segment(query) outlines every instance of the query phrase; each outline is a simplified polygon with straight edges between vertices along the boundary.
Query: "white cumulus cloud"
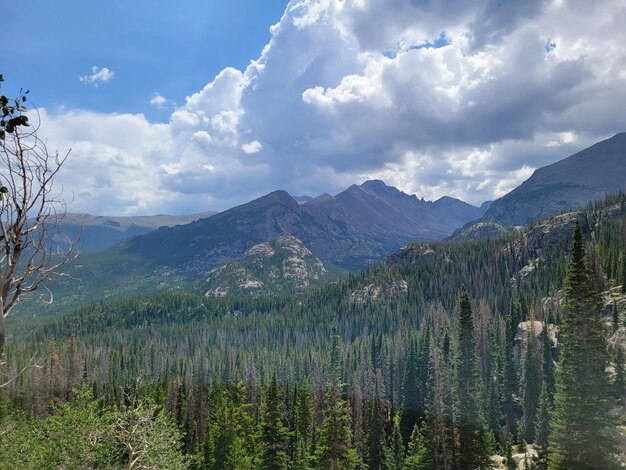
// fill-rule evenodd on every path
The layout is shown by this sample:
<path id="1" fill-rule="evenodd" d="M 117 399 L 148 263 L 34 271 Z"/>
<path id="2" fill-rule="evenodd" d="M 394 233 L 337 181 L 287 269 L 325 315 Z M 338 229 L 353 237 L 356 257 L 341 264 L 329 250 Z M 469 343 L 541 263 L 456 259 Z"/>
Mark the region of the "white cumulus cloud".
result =
<path id="1" fill-rule="evenodd" d="M 279 22 L 271 27 L 271 40 L 245 70 L 226 68 L 172 111 L 168 122 L 154 125 L 142 115 L 107 115 L 78 110 L 45 116 L 50 142 L 74 149 L 70 171 L 85 177 L 67 177 L 64 185 L 75 193 L 73 206 L 85 211 L 122 213 L 175 212 L 226 208 L 281 187 L 296 194 L 332 193 L 367 178 L 379 177 L 405 191 L 432 199 L 448 194 L 476 204 L 500 196 L 536 170 L 624 129 L 626 118 L 626 0 L 610 0 L 597 5 L 579 0 L 513 2 L 496 0 L 421 2 L 410 0 L 291 0 Z M 113 72 L 95 67 L 82 81 L 96 85 L 112 79 Z M 155 94 L 151 101 L 158 106 L 166 98 Z"/>
<path id="2" fill-rule="evenodd" d="M 241 149 L 244 153 L 249 154 L 253 154 L 257 153 L 262 149 L 262 145 L 259 141 L 255 140 L 254 141 L 241 145 Z"/>
<path id="3" fill-rule="evenodd" d="M 155 91 L 150 101 L 150 104 L 155 106 L 158 108 L 162 108 L 171 103 L 170 101 L 159 93 Z"/>
<path id="4" fill-rule="evenodd" d="M 113 79 L 116 74 L 111 70 L 106 67 L 93 66 L 91 69 L 91 74 L 85 75 L 79 77 L 80 82 L 93 85 L 94 87 L 98 87 L 101 84 L 106 83 Z"/>

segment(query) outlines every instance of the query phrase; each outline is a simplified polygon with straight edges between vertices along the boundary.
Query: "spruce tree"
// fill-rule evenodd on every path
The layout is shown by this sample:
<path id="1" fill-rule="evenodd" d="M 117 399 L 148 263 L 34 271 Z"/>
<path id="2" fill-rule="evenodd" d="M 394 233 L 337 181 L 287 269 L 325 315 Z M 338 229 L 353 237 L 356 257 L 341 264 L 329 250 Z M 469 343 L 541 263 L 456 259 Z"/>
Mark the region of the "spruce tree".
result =
<path id="1" fill-rule="evenodd" d="M 371 470 L 380 470 L 381 468 L 383 458 L 382 454 L 384 439 L 384 417 L 382 408 L 378 381 L 376 381 L 374 398 L 372 404 L 369 425 L 368 450 L 368 468 Z"/>
<path id="2" fill-rule="evenodd" d="M 426 428 L 427 423 L 426 421 L 422 427 L 415 426 L 410 438 L 407 455 L 404 461 L 403 470 L 434 470 L 436 468 L 432 453 L 431 444 L 426 437 L 427 433 Z"/>
<path id="3" fill-rule="evenodd" d="M 502 379 L 503 383 L 502 402 L 502 413 L 504 417 L 505 429 L 505 433 L 517 434 L 517 425 L 518 407 L 516 403 L 516 398 L 518 394 L 518 374 L 514 354 L 514 339 L 516 334 L 519 316 L 517 310 L 516 303 L 511 302 L 511 309 L 506 324 L 506 335 L 503 356 L 503 366 Z"/>
<path id="4" fill-rule="evenodd" d="M 625 378 L 624 349 L 621 343 L 616 343 L 615 360 L 615 369 L 614 390 L 616 398 L 618 398 L 621 406 L 626 406 L 626 393 Z"/>
<path id="5" fill-rule="evenodd" d="M 507 470 L 516 470 L 519 468 L 513 458 L 513 439 L 511 434 L 508 434 L 505 445 L 505 462 Z"/>
<path id="6" fill-rule="evenodd" d="M 520 438 L 529 443 L 534 442 L 536 415 L 539 396 L 542 384 L 541 365 L 542 357 L 539 353 L 539 346 L 535 334 L 532 330 L 527 333 L 526 342 L 526 351 L 524 357 L 521 382 L 523 414 L 521 424 L 521 432 Z"/>
<path id="7" fill-rule="evenodd" d="M 599 312 L 599 306 L 592 285 L 585 257 L 585 245 L 579 219 L 575 225 L 565 289 L 566 296 L 561 333 L 560 360 L 558 365 L 552 440 L 551 468 L 564 470 L 601 469 L 606 470 L 615 468 L 613 457 L 615 448 L 614 427 L 608 414 L 611 404 L 609 379 L 607 373 L 608 357 L 603 320 Z"/>
<path id="8" fill-rule="evenodd" d="M 400 421 L 400 428 L 404 441 L 407 443 L 414 427 L 419 422 L 420 412 L 419 408 L 418 367 L 418 361 L 417 346 L 416 342 L 412 339 L 409 344 L 409 349 L 407 355 L 403 380 L 403 397 Z"/>
<path id="9" fill-rule="evenodd" d="M 540 337 L 540 341 L 542 346 L 543 362 L 543 377 L 547 390 L 550 403 L 551 403 L 555 388 L 555 370 L 554 361 L 552 355 L 552 343 L 547 322 L 544 322 L 543 329 Z"/>
<path id="10" fill-rule="evenodd" d="M 550 427 L 550 406 L 549 393 L 545 381 L 542 386 L 537 412 L 535 432 L 535 448 L 537 452 L 536 468 L 539 470 L 548 470 L 549 431 Z"/>
<path id="11" fill-rule="evenodd" d="M 510 343 L 514 343 L 515 338 L 517 331 L 518 324 L 522 321 L 522 307 L 519 301 L 512 299 L 509 306 L 509 314 L 507 318 L 507 328 L 506 332 L 507 338 Z"/>
<path id="12" fill-rule="evenodd" d="M 622 253 L 621 260 L 621 273 L 622 289 L 622 293 L 626 293 L 626 251 Z"/>
<path id="13" fill-rule="evenodd" d="M 313 417 L 311 409 L 312 399 L 312 394 L 309 385 L 301 385 L 296 392 L 293 426 L 293 458 L 290 467 L 296 469 L 300 469 L 307 470 L 310 466 L 313 436 Z"/>
<path id="14" fill-rule="evenodd" d="M 317 450 L 318 467 L 322 470 L 349 470 L 357 467 L 360 461 L 355 450 L 350 447 L 351 434 L 348 411 L 348 407 L 343 397 L 342 370 L 340 356 L 340 339 L 335 325 L 333 328 L 330 355 L 330 368 L 329 379 L 324 399 L 324 420 L 322 425 L 319 446 Z"/>
<path id="15" fill-rule="evenodd" d="M 455 374 L 456 412 L 456 421 L 459 439 L 459 446 L 458 457 L 459 467 L 463 469 L 482 469 L 490 467 L 488 442 L 485 430 L 485 423 L 480 402 L 481 392 L 481 381 L 478 368 L 475 341 L 473 314 L 467 290 L 463 288 L 460 295 L 457 340 L 457 349 Z"/>
<path id="16" fill-rule="evenodd" d="M 276 374 L 274 372 L 267 391 L 266 403 L 261 430 L 261 444 L 262 448 L 261 467 L 266 470 L 285 470 L 287 467 L 287 452 L 289 433 L 287 428 L 283 422 L 283 408 L 282 397 L 277 384 Z"/>
<path id="17" fill-rule="evenodd" d="M 384 466 L 385 470 L 403 470 L 404 462 L 404 444 L 400 429 L 400 421 L 397 415 L 393 420 L 393 428 L 390 440 L 388 445 L 385 449 L 384 456 Z"/>

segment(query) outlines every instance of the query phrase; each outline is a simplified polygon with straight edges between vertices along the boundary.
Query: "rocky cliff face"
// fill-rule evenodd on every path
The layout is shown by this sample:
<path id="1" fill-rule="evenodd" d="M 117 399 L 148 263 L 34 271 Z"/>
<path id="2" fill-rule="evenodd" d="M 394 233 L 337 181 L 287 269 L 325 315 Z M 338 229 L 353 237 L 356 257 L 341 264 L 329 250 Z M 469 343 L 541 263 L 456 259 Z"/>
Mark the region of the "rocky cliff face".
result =
<path id="1" fill-rule="evenodd" d="M 277 294 L 298 291 L 311 287 L 320 286 L 337 278 L 340 273 L 337 269 L 327 265 L 318 258 L 299 240 L 290 236 L 282 236 L 274 240 L 258 244 L 247 250 L 243 258 L 237 261 L 220 266 L 209 271 L 201 287 L 202 291 L 207 296 L 216 297 L 227 296 Z"/>
<path id="2" fill-rule="evenodd" d="M 481 221 L 471 223 L 456 231 L 453 234 L 450 238 L 450 240 L 475 240 L 495 238 L 511 232 L 511 230 L 500 224 L 494 221 L 480 220 Z"/>

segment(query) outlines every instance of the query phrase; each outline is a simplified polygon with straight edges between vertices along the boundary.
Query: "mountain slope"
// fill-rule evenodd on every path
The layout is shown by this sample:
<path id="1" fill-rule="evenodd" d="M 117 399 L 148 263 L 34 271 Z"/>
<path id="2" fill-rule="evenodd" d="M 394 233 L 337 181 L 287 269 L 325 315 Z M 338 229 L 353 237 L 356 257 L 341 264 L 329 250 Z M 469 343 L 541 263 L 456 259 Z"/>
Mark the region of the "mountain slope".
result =
<path id="1" fill-rule="evenodd" d="M 327 265 L 318 258 L 296 238 L 289 236 L 282 236 L 274 240 L 256 245 L 247 250 L 243 258 L 234 262 L 220 266 L 209 271 L 206 279 L 201 286 L 201 291 L 208 297 L 252 295 L 280 294 L 299 291 L 312 287 L 318 287 L 326 283 L 337 279 L 339 272 L 336 268 Z"/>
<path id="2" fill-rule="evenodd" d="M 536 170 L 530 178 L 508 194 L 493 202 L 484 215 L 484 219 L 491 220 L 507 225 L 524 225 L 536 220 L 564 211 L 581 207 L 608 194 L 626 189 L 626 131 L 609 138 L 551 165 Z"/>
<path id="3" fill-rule="evenodd" d="M 360 186 L 354 185 L 336 196 L 322 195 L 300 206 L 286 191 L 275 191 L 256 200 L 221 213 L 207 219 L 202 219 L 187 225 L 161 229 L 143 236 L 130 239 L 119 247 L 124 253 L 141 256 L 172 268 L 202 274 L 216 266 L 239 258 L 252 246 L 287 234 L 299 239 L 320 258 L 349 269 L 360 268 L 381 260 L 387 255 L 410 241 L 443 238 L 467 222 L 480 217 L 480 209 L 449 197 L 433 203 L 421 200 L 386 185 L 381 181 L 369 181 Z"/>

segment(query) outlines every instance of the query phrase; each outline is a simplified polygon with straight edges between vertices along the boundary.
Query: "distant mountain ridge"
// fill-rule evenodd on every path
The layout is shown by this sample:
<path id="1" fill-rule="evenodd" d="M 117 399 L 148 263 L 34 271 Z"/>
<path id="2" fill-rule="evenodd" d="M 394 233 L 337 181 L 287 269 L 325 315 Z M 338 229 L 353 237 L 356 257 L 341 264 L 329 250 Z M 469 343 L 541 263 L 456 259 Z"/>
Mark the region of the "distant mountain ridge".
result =
<path id="1" fill-rule="evenodd" d="M 536 170 L 530 178 L 509 193 L 492 203 L 484 215 L 484 219 L 497 222 L 504 225 L 523 225 L 568 210 L 579 208 L 606 195 L 626 189 L 626 132 L 622 132 L 555 163 Z"/>
<path id="2" fill-rule="evenodd" d="M 384 260 L 385 256 L 411 241 L 444 238 L 466 223 L 481 216 L 480 209 L 453 198 L 443 198 L 432 203 L 407 194 L 378 180 L 372 180 L 359 185 L 354 185 L 335 196 L 324 194 L 301 205 L 285 191 L 279 190 L 245 204 L 186 225 L 161 229 L 126 241 L 120 247 L 123 253 L 157 260 L 159 264 L 202 274 L 218 265 L 238 259 L 252 246 L 287 234 L 299 239 L 318 257 L 344 268 L 356 269 Z"/>
<path id="3" fill-rule="evenodd" d="M 214 210 L 195 214 L 185 215 L 168 215 L 162 214 L 147 216 L 98 216 L 82 213 L 68 213 L 58 219 L 53 235 L 55 242 L 62 244 L 69 244 L 73 241 L 79 239 L 77 249 L 82 253 L 92 253 L 101 251 L 111 247 L 127 238 L 148 233 L 162 226 L 172 226 L 186 224 L 196 220 L 214 215 Z"/>

